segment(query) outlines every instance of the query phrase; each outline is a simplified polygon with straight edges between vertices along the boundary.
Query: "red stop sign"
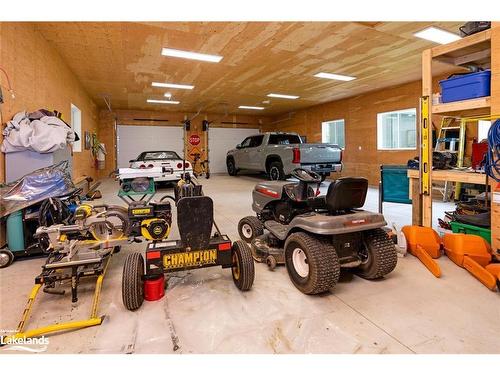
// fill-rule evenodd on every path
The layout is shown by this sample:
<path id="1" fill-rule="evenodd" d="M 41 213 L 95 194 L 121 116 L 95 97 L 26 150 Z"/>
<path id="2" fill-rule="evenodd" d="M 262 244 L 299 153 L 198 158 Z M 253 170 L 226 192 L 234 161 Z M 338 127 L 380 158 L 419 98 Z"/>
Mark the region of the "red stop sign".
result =
<path id="1" fill-rule="evenodd" d="M 201 140 L 199 136 L 200 135 L 194 134 L 189 137 L 189 143 L 194 146 L 199 145 L 201 141 Z"/>

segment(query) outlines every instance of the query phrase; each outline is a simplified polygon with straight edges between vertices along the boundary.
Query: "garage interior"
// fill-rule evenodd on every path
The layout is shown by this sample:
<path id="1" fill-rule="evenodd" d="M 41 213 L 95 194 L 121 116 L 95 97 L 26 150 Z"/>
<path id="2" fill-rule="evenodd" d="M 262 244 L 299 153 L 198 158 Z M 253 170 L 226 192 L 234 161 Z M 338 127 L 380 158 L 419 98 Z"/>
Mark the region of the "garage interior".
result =
<path id="1" fill-rule="evenodd" d="M 391 273 L 371 281 L 343 269 L 335 286 L 319 294 L 302 294 L 290 279 L 285 265 L 273 269 L 255 261 L 253 285 L 244 293 L 233 285 L 234 271 L 217 267 L 183 270 L 166 274 L 164 296 L 156 301 L 145 301 L 139 309 L 130 312 L 122 302 L 122 274 L 128 253 L 144 253 L 149 240 L 125 243 L 106 265 L 98 310 L 104 319 L 99 325 L 47 334 L 51 342 L 39 351 L 46 353 L 130 354 L 313 353 L 467 354 L 500 354 L 500 192 L 498 156 L 499 142 L 490 129 L 499 128 L 500 98 L 500 23 L 491 21 L 491 26 L 465 37 L 459 30 L 466 22 L 383 22 L 0 22 L 0 121 L 4 130 L 19 112 L 58 111 L 81 139 L 54 152 L 48 164 L 40 165 L 36 151 L 0 152 L 2 211 L 0 247 L 12 248 L 6 197 L 15 180 L 59 160 L 69 160 L 71 180 L 85 192 L 98 181 L 100 194 L 88 204 L 124 205 L 117 172 L 146 151 L 175 151 L 192 168 L 196 152 L 209 164 L 210 178 L 197 177 L 205 195 L 213 199 L 213 217 L 220 231 L 234 241 L 241 240 L 238 224 L 242 218 L 257 215 L 252 208 L 254 186 L 268 182 L 268 170 L 240 171 L 234 176 L 228 175 L 227 153 L 249 137 L 270 132 L 297 133 L 306 144 L 336 144 L 341 153 L 342 172 L 332 172 L 313 194 L 327 196 L 331 185 L 346 177 L 362 177 L 369 183 L 362 210 L 384 215 L 389 239 L 396 241 L 397 263 Z M 2 337 L 16 331 L 35 277 L 47 261 L 47 254 L 24 255 L 24 248 L 15 253 L 14 262 L 0 271 L 0 328 Z M 95 279 L 80 281 L 78 302 L 72 302 L 67 282 L 65 295 L 39 292 L 25 329 L 85 320 L 92 307 Z M 488 72 L 488 94 L 444 102 L 440 86 L 445 80 Z M 489 261 L 476 261 L 459 265 L 447 251 L 445 237 L 454 238 L 452 233 L 466 233 L 464 241 L 479 241 Z M 449 225 L 450 213 L 464 214 L 459 202 L 478 198 L 482 208 L 464 209 L 484 221 L 478 226 L 461 223 Z M 220 62 L 195 60 L 161 53 L 168 49 L 220 56 Z M 417 36 L 424 30 L 446 31 L 448 40 L 436 42 Z M 157 183 L 157 197 L 174 194 L 177 184 Z M 180 237 L 175 203 L 169 239 Z M 425 247 L 430 238 L 438 244 L 439 254 L 433 257 Z M 442 169 L 435 154 L 441 138 L 444 148 Z M 484 159 L 491 155 L 491 174 L 484 172 Z M 16 352 L 7 344 L 0 349 L 6 355 Z M 30 152 L 24 159 L 13 158 L 22 152 Z M 472 167 L 480 148 L 479 166 Z M 447 137 L 445 128 L 458 133 Z M 474 244 L 471 254 L 481 250 Z M 0 143 L 10 136 L 3 134 Z"/>

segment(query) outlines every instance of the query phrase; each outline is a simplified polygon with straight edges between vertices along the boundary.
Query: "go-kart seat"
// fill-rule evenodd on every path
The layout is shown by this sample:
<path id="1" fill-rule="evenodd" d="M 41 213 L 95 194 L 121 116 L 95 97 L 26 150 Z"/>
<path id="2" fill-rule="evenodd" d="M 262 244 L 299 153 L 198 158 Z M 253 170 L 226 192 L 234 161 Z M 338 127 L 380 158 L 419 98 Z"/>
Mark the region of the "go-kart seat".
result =
<path id="1" fill-rule="evenodd" d="M 177 203 L 177 222 L 182 245 L 194 249 L 204 249 L 209 246 L 213 225 L 213 202 L 211 198 L 206 196 L 181 197 Z"/>
<path id="2" fill-rule="evenodd" d="M 364 205 L 366 197 L 368 185 L 367 179 L 354 177 L 344 177 L 336 180 L 329 184 L 327 195 L 308 199 L 309 206 L 314 209 L 325 209 L 332 213 L 337 213 L 347 211 L 358 208 L 360 208 Z"/>

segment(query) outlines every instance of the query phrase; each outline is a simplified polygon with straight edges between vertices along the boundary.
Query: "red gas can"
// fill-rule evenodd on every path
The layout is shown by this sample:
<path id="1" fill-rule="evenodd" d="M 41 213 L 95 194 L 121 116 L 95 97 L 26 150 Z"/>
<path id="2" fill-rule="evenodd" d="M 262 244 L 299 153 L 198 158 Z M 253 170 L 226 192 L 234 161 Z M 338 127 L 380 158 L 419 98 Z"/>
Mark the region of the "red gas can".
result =
<path id="1" fill-rule="evenodd" d="M 144 285 L 144 299 L 148 301 L 155 301 L 160 299 L 164 296 L 165 292 L 164 283 L 165 283 L 164 279 L 164 275 L 162 275 L 155 279 L 151 279 L 145 280 Z"/>

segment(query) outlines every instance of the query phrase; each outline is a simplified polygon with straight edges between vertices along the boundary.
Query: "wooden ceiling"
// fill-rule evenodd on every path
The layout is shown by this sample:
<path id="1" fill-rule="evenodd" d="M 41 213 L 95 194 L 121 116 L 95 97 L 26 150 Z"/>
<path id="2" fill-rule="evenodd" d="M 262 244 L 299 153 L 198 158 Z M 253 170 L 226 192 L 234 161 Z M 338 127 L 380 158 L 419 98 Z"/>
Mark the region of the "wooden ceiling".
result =
<path id="1" fill-rule="evenodd" d="M 420 52 L 435 44 L 413 37 L 413 33 L 431 24 L 455 32 L 461 23 L 457 22 L 208 22 L 125 23 L 50 22 L 35 24 L 43 36 L 54 45 L 98 105 L 104 107 L 103 94 L 110 95 L 113 109 L 134 109 L 193 112 L 199 111 L 221 113 L 253 113 L 258 112 L 238 109 L 239 105 L 263 106 L 267 108 L 258 115 L 275 115 L 305 107 L 419 79 L 421 75 Z M 211 63 L 161 56 L 162 47 L 221 55 L 225 58 L 219 63 Z M 321 71 L 357 76 L 356 80 L 345 82 L 322 79 L 312 76 Z M 195 90 L 166 89 L 150 87 L 153 81 L 195 85 Z M 180 105 L 146 104 L 147 98 L 162 99 L 167 90 Z M 301 96 L 298 100 L 275 99 L 265 97 L 270 92 Z M 437 74 L 446 71 L 446 64 L 434 68 Z"/>

